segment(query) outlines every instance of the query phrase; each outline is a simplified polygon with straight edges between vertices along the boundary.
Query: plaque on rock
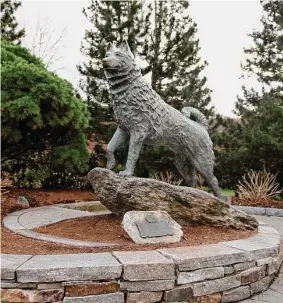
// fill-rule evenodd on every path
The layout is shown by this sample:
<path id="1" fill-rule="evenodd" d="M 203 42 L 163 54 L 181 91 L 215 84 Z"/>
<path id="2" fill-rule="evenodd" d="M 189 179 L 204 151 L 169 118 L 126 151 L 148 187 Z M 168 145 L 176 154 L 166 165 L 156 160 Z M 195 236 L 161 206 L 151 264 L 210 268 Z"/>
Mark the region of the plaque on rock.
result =
<path id="1" fill-rule="evenodd" d="M 166 220 L 162 219 L 158 219 L 153 215 L 149 214 L 145 216 L 145 220 L 141 222 L 137 222 L 136 224 L 138 228 L 141 237 L 144 238 L 159 237 L 166 236 L 170 236 L 174 235 L 174 233 L 173 229 Z"/>
<path id="2" fill-rule="evenodd" d="M 125 236 L 129 236 L 134 242 L 138 244 L 155 243 L 170 243 L 179 242 L 183 235 L 182 227 L 175 221 L 174 221 L 166 211 L 130 211 L 125 214 L 122 222 L 122 226 L 125 232 L 126 232 Z"/>

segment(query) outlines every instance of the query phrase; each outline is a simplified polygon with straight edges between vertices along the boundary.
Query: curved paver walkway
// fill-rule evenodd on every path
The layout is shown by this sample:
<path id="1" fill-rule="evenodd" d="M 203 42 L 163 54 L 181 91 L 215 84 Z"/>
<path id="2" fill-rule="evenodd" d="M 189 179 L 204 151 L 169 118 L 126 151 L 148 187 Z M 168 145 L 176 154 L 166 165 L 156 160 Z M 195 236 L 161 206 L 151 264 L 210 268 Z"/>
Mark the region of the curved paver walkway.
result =
<path id="1" fill-rule="evenodd" d="M 111 213 L 109 210 L 92 212 L 78 210 L 74 209 L 66 208 L 63 206 L 68 206 L 77 205 L 77 202 L 72 204 L 60 204 L 26 209 L 14 212 L 6 216 L 3 220 L 4 227 L 18 234 L 35 239 L 48 241 L 68 245 L 84 247 L 91 247 L 114 246 L 117 244 L 105 243 L 101 242 L 83 241 L 70 239 L 36 232 L 35 233 L 32 229 L 39 227 L 45 226 L 70 219 L 93 216 L 103 215 Z M 82 207 L 82 204 L 86 205 L 101 204 L 97 201 L 93 201 L 91 202 L 79 202 Z"/>
<path id="2" fill-rule="evenodd" d="M 272 285 L 271 285 L 269 289 L 264 292 L 244 301 L 240 301 L 243 303 L 283 303 L 283 266 L 282 264 L 281 269 L 279 275 Z M 268 224 L 268 225 L 274 227 L 283 237 L 283 218 L 281 217 L 273 217 L 259 216 L 255 216 L 257 219 Z"/>

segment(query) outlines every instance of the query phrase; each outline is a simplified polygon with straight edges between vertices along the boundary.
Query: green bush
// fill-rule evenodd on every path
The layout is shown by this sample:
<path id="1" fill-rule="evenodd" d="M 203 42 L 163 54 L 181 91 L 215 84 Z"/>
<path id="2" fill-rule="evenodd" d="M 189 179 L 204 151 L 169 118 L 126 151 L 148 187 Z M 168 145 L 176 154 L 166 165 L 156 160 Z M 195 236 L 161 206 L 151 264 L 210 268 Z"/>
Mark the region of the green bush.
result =
<path id="1" fill-rule="evenodd" d="M 76 97 L 72 86 L 69 82 L 60 78 L 55 74 L 47 70 L 41 60 L 31 55 L 28 50 L 20 46 L 15 45 L 2 40 L 1 49 L 2 54 L 1 63 L 2 91 L 2 169 L 11 176 L 15 185 L 29 187 L 39 186 L 50 187 L 72 187 L 82 184 L 77 180 L 84 176 L 88 169 L 89 153 L 86 149 L 86 142 L 85 131 L 88 126 L 89 116 L 87 109 L 83 102 Z"/>

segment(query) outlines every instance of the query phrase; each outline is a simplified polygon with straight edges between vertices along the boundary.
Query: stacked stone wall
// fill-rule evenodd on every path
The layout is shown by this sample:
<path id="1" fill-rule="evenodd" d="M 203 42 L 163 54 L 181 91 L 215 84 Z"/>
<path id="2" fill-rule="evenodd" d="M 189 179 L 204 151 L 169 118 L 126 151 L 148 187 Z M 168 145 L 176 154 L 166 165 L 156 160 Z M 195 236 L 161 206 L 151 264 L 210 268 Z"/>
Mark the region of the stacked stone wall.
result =
<path id="1" fill-rule="evenodd" d="M 260 225 L 258 235 L 247 239 L 193 247 L 170 248 L 151 251 L 114 251 L 110 253 L 51 255 L 2 255 L 1 297 L 3 302 L 57 302 L 70 303 L 74 302 L 83 303 L 101 303 L 168 302 L 212 303 L 221 302 L 237 302 L 267 289 L 275 278 L 283 259 L 283 249 L 281 236 L 273 229 L 265 225 Z"/>

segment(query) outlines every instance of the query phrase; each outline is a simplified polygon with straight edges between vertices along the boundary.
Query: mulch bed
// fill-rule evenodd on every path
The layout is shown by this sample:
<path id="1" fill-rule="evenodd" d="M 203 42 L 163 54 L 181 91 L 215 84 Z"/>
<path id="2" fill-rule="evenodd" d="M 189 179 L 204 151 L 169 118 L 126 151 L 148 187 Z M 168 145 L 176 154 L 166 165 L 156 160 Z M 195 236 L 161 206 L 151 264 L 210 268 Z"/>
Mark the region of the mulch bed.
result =
<path id="1" fill-rule="evenodd" d="M 232 204 L 235 205 L 244 206 L 257 207 L 276 208 L 283 209 L 283 200 L 266 200 L 268 201 L 263 200 L 258 203 L 253 203 L 253 202 L 242 199 L 236 197 L 232 197 Z"/>
<path id="2" fill-rule="evenodd" d="M 69 238 L 92 241 L 118 243 L 119 245 L 114 248 L 105 247 L 97 248 L 83 248 L 63 245 L 50 242 L 32 239 L 13 233 L 3 228 L 1 230 L 1 247 L 2 253 L 21 254 L 56 254 L 79 253 L 102 252 L 113 250 L 146 250 L 157 249 L 163 247 L 175 247 L 217 243 L 219 242 L 246 238 L 254 235 L 257 231 L 239 231 L 231 229 L 202 226 L 183 227 L 184 234 L 184 238 L 180 243 L 166 244 L 142 245 L 135 244 L 129 239 L 125 238 L 120 225 L 121 220 L 113 215 L 99 217 L 91 217 L 75 219 L 57 223 L 49 226 L 36 229 L 36 231 Z M 9 189 L 9 193 L 3 195 L 1 203 L 2 211 L 1 218 L 14 211 L 21 209 L 16 203 L 18 196 L 25 196 L 32 207 L 62 203 L 69 203 L 80 200 L 85 201 L 96 200 L 96 196 L 93 192 L 85 190 L 57 190 L 47 191 L 39 189 L 32 190 L 24 189 Z"/>
<path id="3" fill-rule="evenodd" d="M 98 217 L 90 217 L 68 220 L 45 227 L 41 227 L 33 230 L 43 233 L 80 240 L 114 243 L 119 244 L 114 247 L 84 248 L 62 245 L 49 242 L 30 239 L 10 232 L 2 228 L 2 253 L 33 254 L 55 254 L 78 253 L 103 252 L 114 250 L 149 250 L 170 247 L 191 246 L 216 243 L 223 241 L 235 240 L 249 237 L 257 233 L 254 231 L 240 231 L 224 228 L 220 228 L 204 226 L 184 227 L 184 238 L 181 242 L 169 244 L 153 244 L 139 245 L 134 243 L 129 239 L 125 238 L 121 225 L 121 220 L 113 215 L 109 215 Z"/>

